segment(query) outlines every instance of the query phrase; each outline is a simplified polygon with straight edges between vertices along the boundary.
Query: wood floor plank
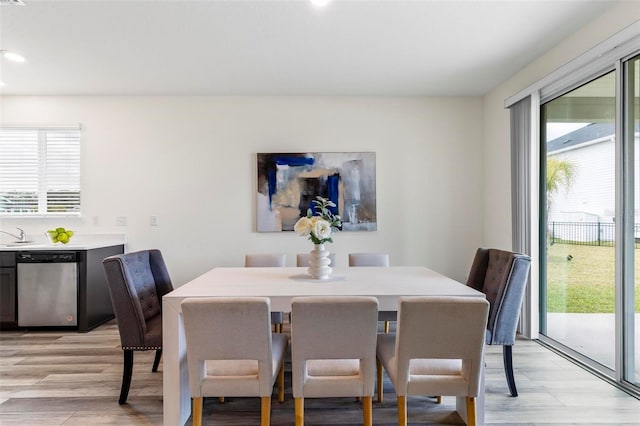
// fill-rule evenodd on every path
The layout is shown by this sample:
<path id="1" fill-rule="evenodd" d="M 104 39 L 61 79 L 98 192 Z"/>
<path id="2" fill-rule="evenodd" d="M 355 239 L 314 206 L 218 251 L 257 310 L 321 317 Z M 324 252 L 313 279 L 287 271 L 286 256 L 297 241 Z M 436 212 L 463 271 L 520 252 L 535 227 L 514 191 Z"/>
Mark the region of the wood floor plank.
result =
<path id="1" fill-rule="evenodd" d="M 56 426 L 103 425 L 162 425 L 162 363 L 157 373 L 151 373 L 154 351 L 135 353 L 133 378 L 127 404 L 119 405 L 117 401 L 121 386 L 123 358 L 116 324 L 112 321 L 88 333 L 33 331 L 0 331 L 0 425 Z M 486 425 L 493 425 L 636 425 L 640 425 L 640 401 L 615 388 L 535 342 L 520 340 L 513 350 L 515 377 L 520 395 L 517 399 L 509 396 L 503 369 L 501 347 L 486 347 Z M 203 425 L 247 426 L 260 423 L 260 398 L 227 398 L 223 404 L 216 398 L 205 398 L 203 409 Z M 362 425 L 362 406 L 352 398 L 305 399 L 305 419 L 307 425 Z M 445 397 L 442 404 L 436 404 L 432 397 L 407 397 L 409 425 L 463 425 L 455 410 L 455 398 Z M 393 386 L 387 379 L 384 384 L 385 400 L 380 404 L 374 403 L 373 420 L 375 425 L 397 425 L 397 409 Z M 271 424 L 275 426 L 294 425 L 294 412 L 288 363 L 285 386 L 286 400 L 281 404 L 273 400 Z"/>

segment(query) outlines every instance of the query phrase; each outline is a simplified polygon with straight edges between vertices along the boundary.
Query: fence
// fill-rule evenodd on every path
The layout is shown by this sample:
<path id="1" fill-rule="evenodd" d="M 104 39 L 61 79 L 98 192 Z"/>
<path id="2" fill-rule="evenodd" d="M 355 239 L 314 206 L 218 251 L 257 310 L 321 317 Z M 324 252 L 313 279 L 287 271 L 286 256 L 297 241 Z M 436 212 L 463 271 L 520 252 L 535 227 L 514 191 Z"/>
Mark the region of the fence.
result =
<path id="1" fill-rule="evenodd" d="M 549 231 L 548 236 L 550 245 L 556 242 L 561 242 L 565 244 L 582 245 L 607 246 L 613 247 L 615 240 L 615 223 L 587 222 L 549 222 Z M 640 224 L 635 224 L 634 235 L 640 237 Z M 637 242 L 640 238 L 636 238 Z"/>

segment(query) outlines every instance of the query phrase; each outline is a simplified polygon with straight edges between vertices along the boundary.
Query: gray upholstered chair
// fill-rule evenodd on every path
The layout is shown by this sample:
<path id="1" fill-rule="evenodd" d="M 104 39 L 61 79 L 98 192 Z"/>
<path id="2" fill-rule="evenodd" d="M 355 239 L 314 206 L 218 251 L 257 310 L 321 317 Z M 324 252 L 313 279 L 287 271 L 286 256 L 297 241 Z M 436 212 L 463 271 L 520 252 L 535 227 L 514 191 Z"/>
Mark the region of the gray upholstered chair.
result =
<path id="1" fill-rule="evenodd" d="M 156 350 L 152 371 L 157 372 L 162 352 L 162 297 L 174 289 L 160 250 L 145 250 L 136 252 L 112 256 L 104 259 L 103 264 L 105 271 L 110 295 L 119 331 L 122 349 L 124 353 L 124 370 L 119 403 L 124 404 L 127 399 L 132 377 L 134 351 Z"/>
<path id="2" fill-rule="evenodd" d="M 349 253 L 348 257 L 349 267 L 389 267 L 390 263 L 388 254 L 384 253 Z M 388 334 L 390 327 L 390 322 L 397 320 L 397 315 L 395 311 L 379 311 L 378 316 L 378 320 L 384 322 L 384 332 Z"/>
<path id="3" fill-rule="evenodd" d="M 201 426 L 203 397 L 227 395 L 228 396 L 247 397 L 254 396 L 261 397 L 261 425 L 266 426 L 270 424 L 271 397 L 274 384 L 278 379 L 278 397 L 280 402 L 284 402 L 284 360 L 289 338 L 284 334 L 272 334 L 269 314 L 270 310 L 268 298 L 256 297 L 234 298 L 229 297 L 187 298 L 181 303 L 184 324 L 190 393 L 193 399 L 193 425 Z"/>
<path id="4" fill-rule="evenodd" d="M 247 267 L 286 267 L 286 254 L 246 254 L 244 266 Z"/>
<path id="5" fill-rule="evenodd" d="M 364 425 L 372 425 L 372 399 L 375 382 L 375 353 L 377 329 L 377 313 L 378 303 L 376 298 L 363 296 L 330 297 L 295 297 L 291 304 L 293 321 L 291 326 L 292 388 L 295 404 L 295 425 L 300 426 L 304 425 L 304 398 L 342 397 L 361 397 L 363 401 L 363 409 Z"/>
<path id="6" fill-rule="evenodd" d="M 516 331 L 524 293 L 528 280 L 531 258 L 526 255 L 496 249 L 478 248 L 470 272 L 467 285 L 486 294 L 487 299 L 491 305 L 486 334 L 486 345 L 503 345 L 503 360 L 505 372 L 509 389 L 512 396 L 518 396 L 513 373 L 512 352 L 512 347 L 515 343 Z"/>
<path id="7" fill-rule="evenodd" d="M 350 267 L 357 266 L 362 267 L 366 266 L 373 267 L 377 266 L 386 267 L 390 265 L 389 259 L 389 255 L 385 253 L 348 253 L 348 263 Z"/>
<path id="8" fill-rule="evenodd" d="M 286 267 L 286 254 L 246 254 L 244 265 L 246 267 Z M 271 313 L 271 321 L 276 332 L 281 333 L 282 331 L 284 313 L 275 311 Z"/>
<path id="9" fill-rule="evenodd" d="M 378 401 L 382 403 L 383 393 L 382 366 L 385 369 L 396 391 L 398 411 L 398 425 L 407 425 L 406 395 L 446 395 L 466 398 L 467 418 L 467 425 L 475 425 L 476 416 L 475 399 L 478 395 L 480 387 L 484 347 L 484 338 L 489 307 L 489 303 L 483 298 L 477 297 L 401 297 L 399 303 L 397 334 L 378 334 L 377 339 Z"/>

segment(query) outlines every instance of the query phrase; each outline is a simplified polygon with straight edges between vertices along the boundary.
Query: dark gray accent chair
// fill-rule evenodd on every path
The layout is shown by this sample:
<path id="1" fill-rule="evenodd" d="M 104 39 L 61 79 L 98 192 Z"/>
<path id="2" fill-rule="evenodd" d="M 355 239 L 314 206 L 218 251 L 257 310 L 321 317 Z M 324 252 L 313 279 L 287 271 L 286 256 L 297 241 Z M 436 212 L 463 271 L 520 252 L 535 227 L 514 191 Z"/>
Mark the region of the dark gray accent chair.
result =
<path id="1" fill-rule="evenodd" d="M 156 350 L 152 371 L 157 372 L 162 353 L 162 296 L 174 290 L 160 250 L 145 250 L 130 253 L 116 255 L 105 258 L 103 262 L 112 303 L 119 331 L 124 357 L 124 367 L 122 384 L 119 403 L 124 404 L 127 399 L 132 377 L 134 351 Z"/>
<path id="2" fill-rule="evenodd" d="M 476 253 L 466 285 L 484 293 L 490 304 L 490 309 L 486 334 L 486 345 L 503 345 L 503 361 L 507 381 L 510 392 L 513 397 L 518 396 L 513 373 L 512 354 L 512 347 L 515 343 L 516 331 L 524 293 L 528 280 L 531 258 L 527 255 L 495 249 L 479 248 Z"/>

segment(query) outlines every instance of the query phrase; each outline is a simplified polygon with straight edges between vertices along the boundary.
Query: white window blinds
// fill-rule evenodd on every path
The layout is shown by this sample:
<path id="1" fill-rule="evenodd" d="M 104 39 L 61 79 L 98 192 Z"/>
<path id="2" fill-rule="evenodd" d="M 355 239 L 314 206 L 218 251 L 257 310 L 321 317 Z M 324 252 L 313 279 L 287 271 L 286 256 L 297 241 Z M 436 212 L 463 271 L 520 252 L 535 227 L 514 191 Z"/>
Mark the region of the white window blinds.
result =
<path id="1" fill-rule="evenodd" d="M 80 214 L 80 128 L 22 128 L 0 128 L 0 215 L 33 215 Z"/>

